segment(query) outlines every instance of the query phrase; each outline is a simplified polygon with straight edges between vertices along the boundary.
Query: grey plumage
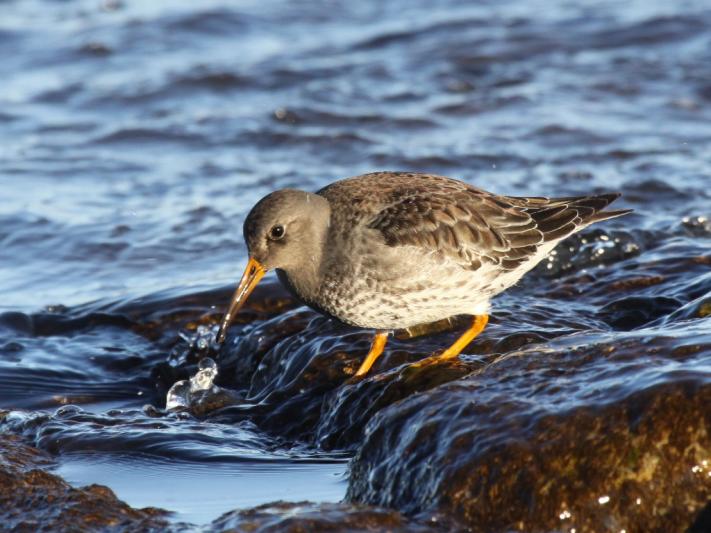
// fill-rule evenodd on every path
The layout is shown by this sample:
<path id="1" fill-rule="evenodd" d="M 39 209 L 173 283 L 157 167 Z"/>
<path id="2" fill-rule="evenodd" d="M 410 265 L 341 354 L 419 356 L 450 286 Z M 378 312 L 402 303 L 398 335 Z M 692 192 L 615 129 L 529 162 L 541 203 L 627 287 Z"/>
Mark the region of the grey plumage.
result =
<path id="1" fill-rule="evenodd" d="M 491 297 L 512 285 L 544 257 L 562 239 L 592 223 L 627 214 L 629 210 L 601 211 L 620 195 L 616 194 L 561 198 L 525 198 L 494 195 L 460 181 L 430 174 L 378 172 L 335 182 L 314 194 L 291 190 L 274 192 L 259 202 L 248 215 L 244 229 L 251 256 L 268 268 L 277 268 L 281 278 L 295 295 L 316 309 L 357 326 L 381 329 L 405 328 L 459 314 L 486 314 Z M 276 241 L 269 238 L 269 233 L 276 224 L 285 225 L 285 237 Z"/>

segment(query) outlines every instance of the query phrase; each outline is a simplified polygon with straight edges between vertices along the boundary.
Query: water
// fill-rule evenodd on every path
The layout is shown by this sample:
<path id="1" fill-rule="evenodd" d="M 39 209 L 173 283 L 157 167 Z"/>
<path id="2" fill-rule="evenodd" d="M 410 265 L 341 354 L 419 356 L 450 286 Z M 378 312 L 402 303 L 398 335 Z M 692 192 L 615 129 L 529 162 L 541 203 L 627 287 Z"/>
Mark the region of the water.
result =
<path id="1" fill-rule="evenodd" d="M 207 357 L 202 359 L 198 363 L 198 371 L 188 380 L 182 380 L 175 383 L 170 389 L 167 394 L 166 401 L 166 408 L 168 410 L 190 406 L 193 394 L 200 392 L 207 391 L 214 393 L 218 392 L 218 388 L 212 384 L 218 373 L 217 365 L 211 358 Z"/>
<path id="2" fill-rule="evenodd" d="M 711 244 L 711 12 L 707 2 L 498 2 L 366 2 L 208 1 L 197 3 L 80 0 L 58 3 L 42 0 L 3 2 L 0 12 L 0 256 L 0 407 L 20 413 L 5 426 L 58 455 L 58 471 L 76 483 L 103 482 L 134 505 L 162 505 L 192 520 L 206 521 L 222 510 L 277 499 L 285 486 L 300 498 L 337 501 L 343 496 L 346 453 L 321 451 L 314 443 L 344 440 L 317 423 L 323 394 L 340 384 L 341 373 L 367 348 L 367 335 L 329 325 L 310 312 L 297 309 L 274 285 L 259 289 L 242 317 L 244 337 L 231 343 L 231 354 L 216 354 L 208 338 L 247 259 L 240 226 L 251 204 L 276 187 L 316 189 L 337 178 L 383 169 L 430 171 L 460 177 L 488 190 L 517 195 L 568 195 L 617 190 L 636 214 L 608 223 L 568 242 L 520 286 L 500 298 L 484 345 L 490 352 L 589 329 L 622 330 L 657 324 L 670 336 L 688 336 L 687 321 L 702 320 L 711 285 L 708 257 Z M 205 399 L 197 411 L 162 412 L 170 386 L 195 376 L 202 357 L 213 357 L 219 368 L 214 385 L 227 393 Z M 394 342 L 393 362 L 411 360 L 442 346 L 442 336 L 414 343 Z M 314 389 L 300 377 L 306 361 L 331 378 Z M 175 481 L 175 500 L 150 498 L 157 479 Z M 235 496 L 195 511 L 197 500 L 212 501 L 219 487 Z"/>
<path id="3" fill-rule="evenodd" d="M 236 465 L 187 465 L 133 458 L 128 460 L 118 457 L 75 457 L 69 454 L 54 472 L 76 486 L 81 486 L 103 480 L 112 480 L 111 486 L 118 497 L 134 507 L 153 506 L 169 509 L 177 509 L 174 519 L 196 523 L 208 523 L 216 517 L 235 508 L 236 503 L 244 507 L 252 507 L 266 502 L 278 500 L 290 501 L 296 499 L 318 501 L 338 501 L 345 489 L 343 464 L 278 462 L 265 464 L 251 463 Z"/>

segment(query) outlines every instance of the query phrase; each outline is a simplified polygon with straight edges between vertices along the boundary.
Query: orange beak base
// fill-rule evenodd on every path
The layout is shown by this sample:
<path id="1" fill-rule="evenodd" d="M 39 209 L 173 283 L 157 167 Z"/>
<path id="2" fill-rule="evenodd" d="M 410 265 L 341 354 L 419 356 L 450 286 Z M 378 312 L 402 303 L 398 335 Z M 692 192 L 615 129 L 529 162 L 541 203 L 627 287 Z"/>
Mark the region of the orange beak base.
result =
<path id="1" fill-rule="evenodd" d="M 259 262 L 250 257 L 244 272 L 237 288 L 232 298 L 227 312 L 224 316 L 216 337 L 218 343 L 224 342 L 226 335 L 226 331 L 233 320 L 235 315 L 247 299 L 253 290 L 265 274 L 266 270 Z"/>

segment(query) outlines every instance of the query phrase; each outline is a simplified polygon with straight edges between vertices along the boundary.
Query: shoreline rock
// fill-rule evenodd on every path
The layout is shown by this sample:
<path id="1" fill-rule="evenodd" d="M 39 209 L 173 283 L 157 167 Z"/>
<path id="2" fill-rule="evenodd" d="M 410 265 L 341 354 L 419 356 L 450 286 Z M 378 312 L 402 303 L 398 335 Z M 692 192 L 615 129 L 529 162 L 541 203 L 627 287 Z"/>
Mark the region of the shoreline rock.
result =
<path id="1" fill-rule="evenodd" d="M 102 485 L 94 484 L 78 488 L 72 486 L 60 477 L 47 471 L 55 463 L 47 453 L 28 445 L 18 436 L 3 432 L 0 436 L 0 530 L 20 532 L 53 531 L 169 532 L 200 531 L 265 531 L 303 532 L 308 531 L 361 531 L 366 532 L 389 531 L 394 533 L 443 531 L 442 524 L 435 522 L 430 525 L 412 520 L 394 510 L 362 505 L 339 503 L 290 502 L 278 501 L 246 509 L 239 509 L 225 513 L 209 524 L 202 526 L 170 520 L 171 511 L 151 507 L 136 509 L 118 499 L 110 488 Z"/>
<path id="2" fill-rule="evenodd" d="M 346 501 L 391 507 L 416 517 L 437 513 L 453 517 L 475 531 L 666 531 L 685 531 L 711 499 L 711 373 L 708 368 L 711 346 L 705 343 L 701 325 L 681 339 L 645 330 L 608 336 L 576 335 L 503 357 L 467 377 L 408 398 L 379 412 L 367 426 L 365 438 L 353 461 Z"/>
<path id="3" fill-rule="evenodd" d="M 19 437 L 4 432 L 0 437 L 0 522 L 7 530 L 32 532 L 41 530 L 88 531 L 106 530 L 119 531 L 138 531 L 165 530 L 169 525 L 167 518 L 170 512 L 155 508 L 135 509 L 118 499 L 109 488 L 96 484 L 75 489 L 60 477 L 46 471 L 53 463 L 50 457 L 42 451 L 24 444 Z"/>

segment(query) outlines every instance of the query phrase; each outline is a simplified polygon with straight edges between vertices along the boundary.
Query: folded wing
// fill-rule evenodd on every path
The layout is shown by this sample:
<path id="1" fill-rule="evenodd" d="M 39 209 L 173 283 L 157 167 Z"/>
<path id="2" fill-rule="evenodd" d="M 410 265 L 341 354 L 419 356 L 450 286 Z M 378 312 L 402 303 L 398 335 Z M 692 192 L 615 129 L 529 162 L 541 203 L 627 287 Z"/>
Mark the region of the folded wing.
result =
<path id="1" fill-rule="evenodd" d="M 456 181 L 448 180 L 434 187 L 430 184 L 411 184 L 390 194 L 391 201 L 372 217 L 369 227 L 380 232 L 388 246 L 416 246 L 425 252 L 454 258 L 464 268 L 476 270 L 486 263 L 492 263 L 504 270 L 512 270 L 535 255 L 543 244 L 560 240 L 594 222 L 627 214 L 628 210 L 600 212 L 620 195 L 610 194 L 581 197 L 555 198 L 497 196 Z"/>

